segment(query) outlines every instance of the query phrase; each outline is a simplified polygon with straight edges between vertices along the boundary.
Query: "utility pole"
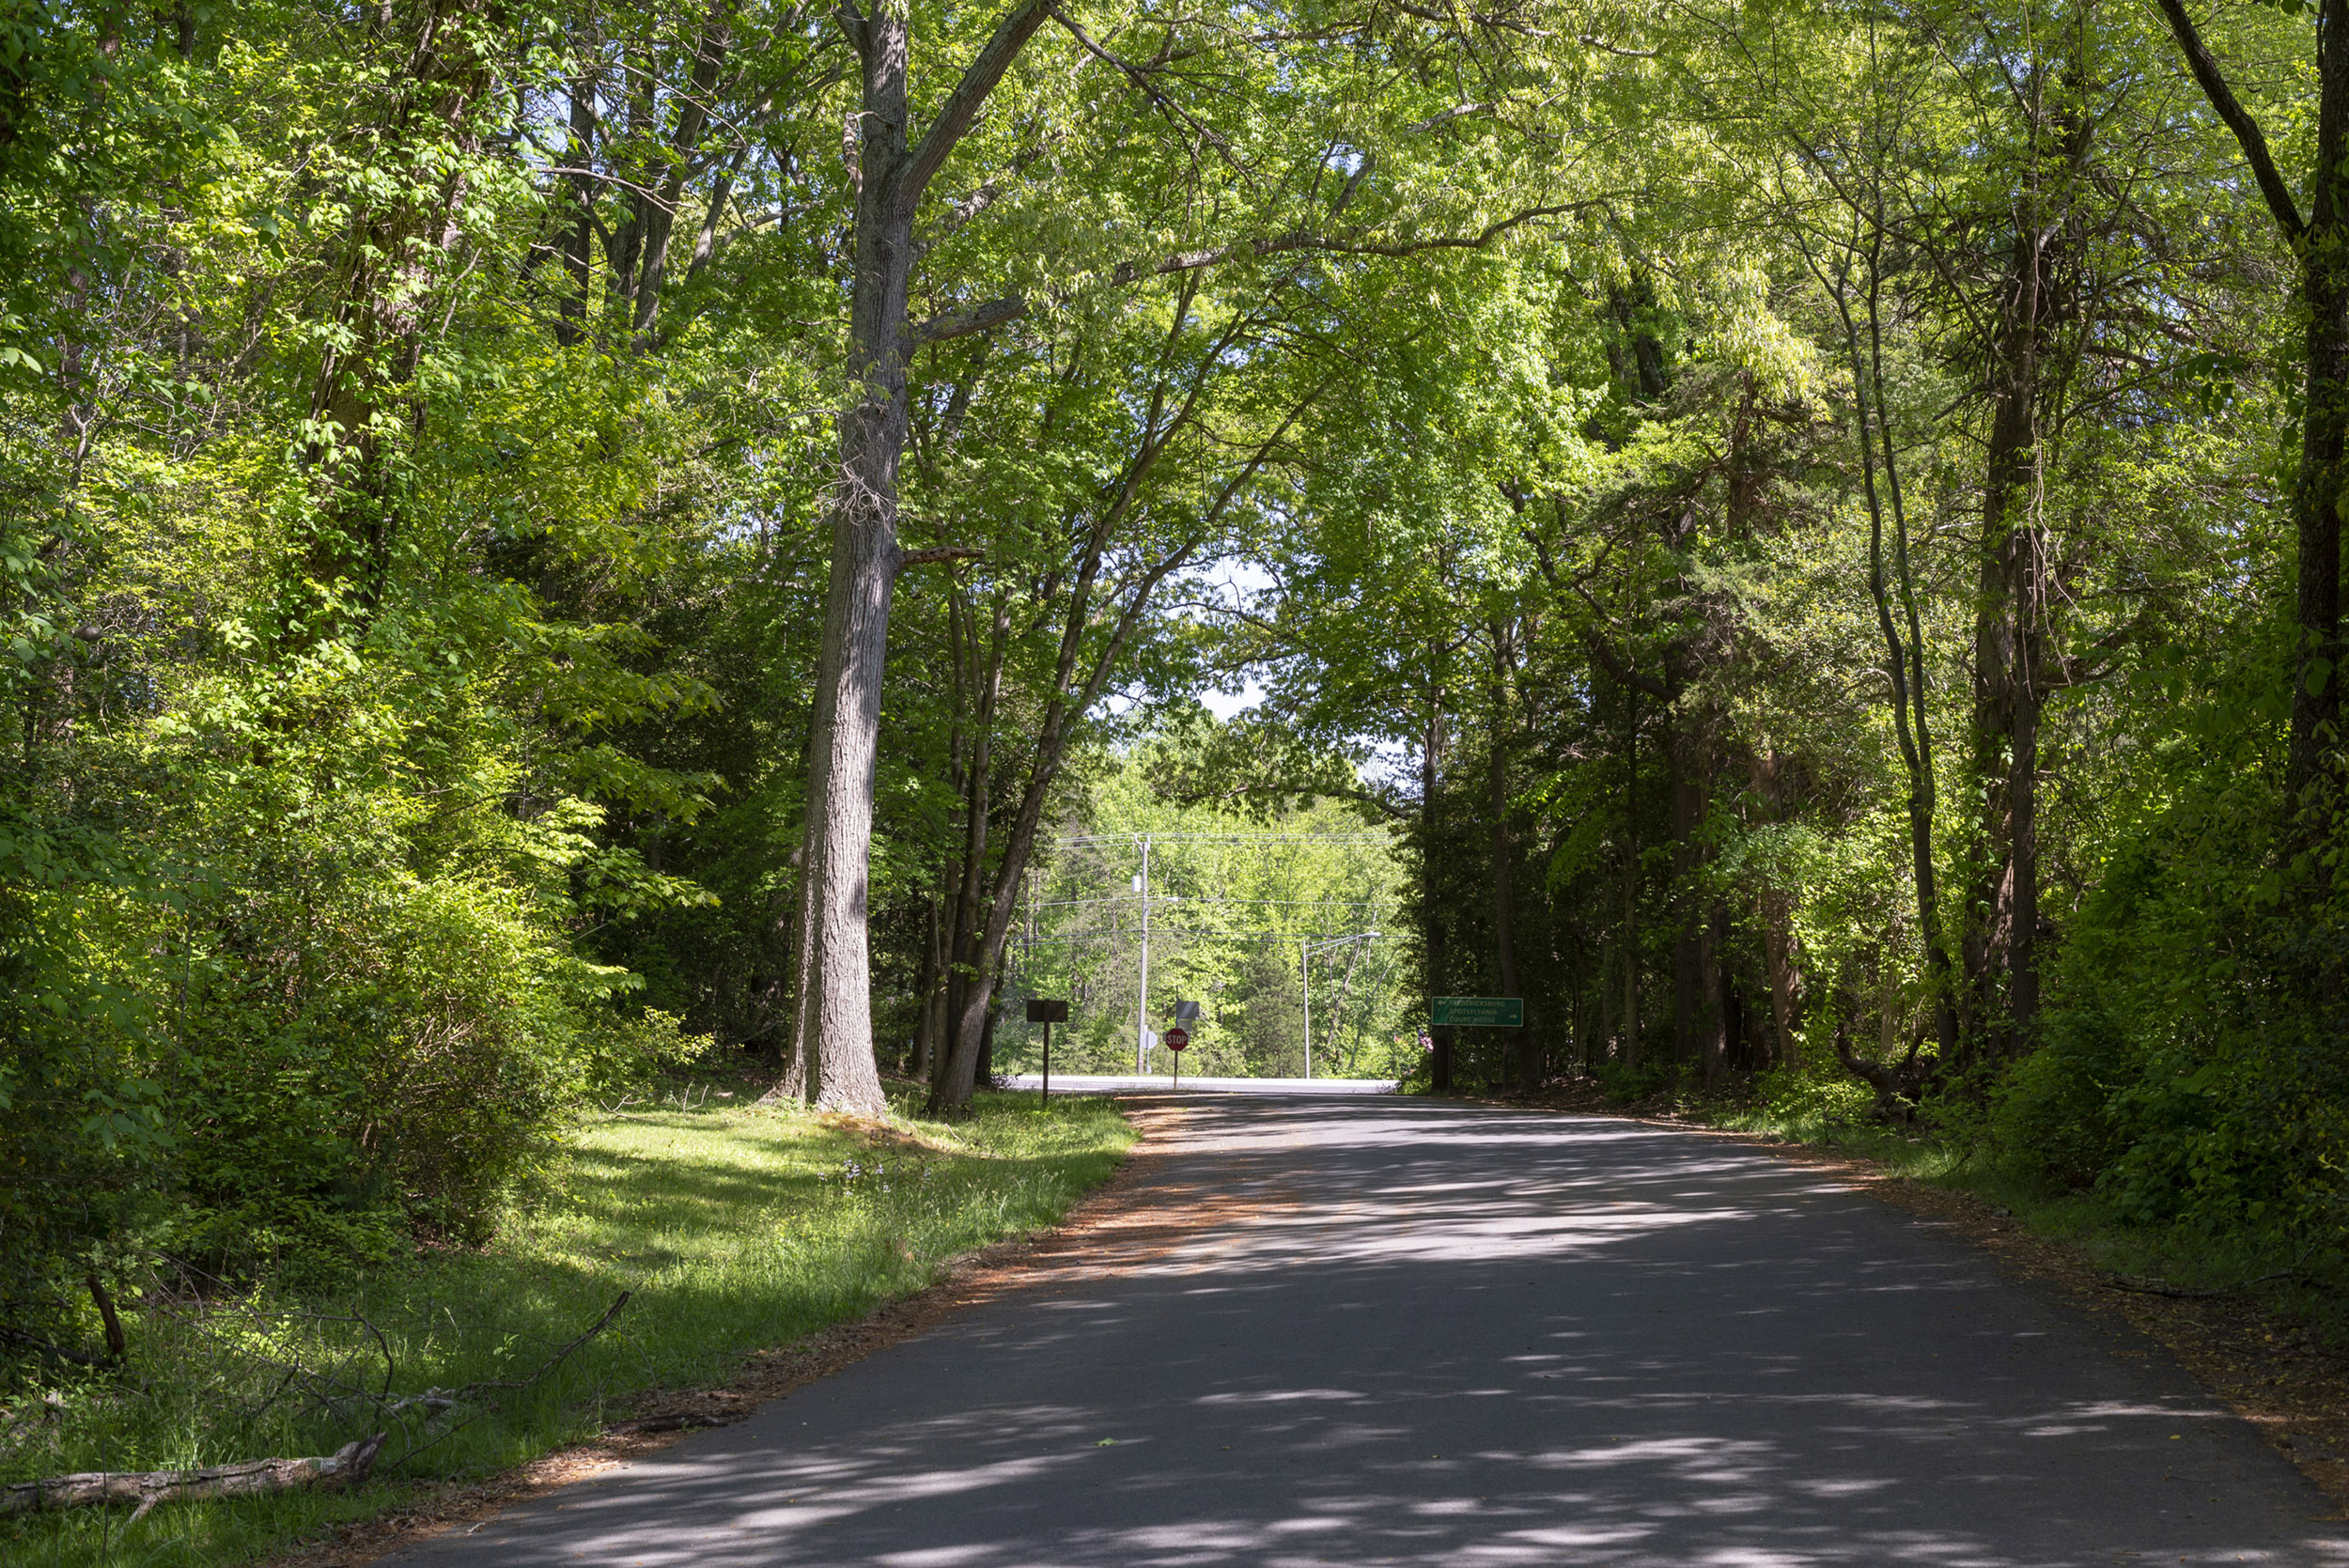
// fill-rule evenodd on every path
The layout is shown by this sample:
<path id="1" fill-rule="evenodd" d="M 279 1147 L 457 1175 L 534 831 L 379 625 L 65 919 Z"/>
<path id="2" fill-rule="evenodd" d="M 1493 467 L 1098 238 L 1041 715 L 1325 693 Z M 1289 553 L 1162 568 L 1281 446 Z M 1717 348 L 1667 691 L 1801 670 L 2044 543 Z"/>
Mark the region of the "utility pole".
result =
<path id="1" fill-rule="evenodd" d="M 1148 883 L 1151 839 L 1147 833 L 1142 837 L 1142 868 L 1132 883 L 1142 901 L 1140 961 L 1140 983 L 1137 1014 L 1137 1075 L 1146 1074 L 1149 1035 L 1146 1023 L 1149 982 L 1149 894 Z"/>
<path id="2" fill-rule="evenodd" d="M 1304 1078 L 1310 1080 L 1312 1066 L 1311 1035 L 1310 953 L 1308 940 L 1300 937 L 1300 970 L 1303 997 L 1303 1040 Z"/>

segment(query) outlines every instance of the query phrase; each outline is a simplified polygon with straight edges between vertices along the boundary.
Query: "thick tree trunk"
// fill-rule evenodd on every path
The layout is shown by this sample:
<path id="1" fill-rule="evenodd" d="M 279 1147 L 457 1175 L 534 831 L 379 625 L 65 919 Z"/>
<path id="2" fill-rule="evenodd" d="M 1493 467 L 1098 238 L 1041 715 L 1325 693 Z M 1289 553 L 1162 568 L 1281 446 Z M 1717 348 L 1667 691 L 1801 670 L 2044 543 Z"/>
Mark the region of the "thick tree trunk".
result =
<path id="1" fill-rule="evenodd" d="M 1621 1061 L 1626 1069 L 1640 1065 L 1641 1025 L 1640 1004 L 1641 939 L 1638 899 L 1641 867 L 1641 849 L 1638 815 L 1638 691 L 1626 682 L 1626 785 L 1625 793 L 1626 845 L 1624 860 L 1622 944 L 1624 958 Z"/>
<path id="2" fill-rule="evenodd" d="M 2306 350 L 2308 362 L 2302 451 L 2295 496 L 2295 521 L 2298 536 L 2296 617 L 2300 632 L 2287 773 L 2290 808 L 2297 814 L 2295 841 L 2312 847 L 2326 836 L 2341 813 L 2333 760 L 2341 752 L 2341 527 L 2345 429 L 2349 429 L 2349 0 L 2324 0 L 2319 16 L 2319 101 L 2315 166 L 2310 178 L 2310 211 L 2300 247 L 2308 318 Z"/>
<path id="3" fill-rule="evenodd" d="M 2345 429 L 2349 429 L 2349 0 L 2320 0 L 2316 28 L 2318 92 L 2315 159 L 2308 182 L 2312 207 L 2304 221 L 2256 121 L 2241 108 L 2180 0 L 2157 0 L 2200 86 L 2242 147 L 2262 196 L 2301 262 L 2303 301 L 2308 310 L 2302 453 L 2294 493 L 2294 519 L 2298 536 L 2295 688 L 2287 758 L 2284 843 L 2296 852 L 2313 851 L 2329 835 L 2339 811 L 2338 787 L 2327 760 L 2339 754 L 2341 520 Z"/>
<path id="4" fill-rule="evenodd" d="M 797 1027 L 801 1057 L 816 1063 L 805 1089 L 818 1103 L 877 1115 L 884 1110 L 873 1048 L 866 925 L 875 772 L 890 598 L 903 558 L 896 536 L 897 476 L 907 437 L 908 303 L 916 208 L 926 186 L 1046 15 L 1041 0 L 1018 0 L 971 63 L 918 146 L 909 146 L 908 77 L 910 25 L 902 0 L 884 0 L 864 16 L 847 4 L 839 14 L 858 52 L 862 73 L 853 283 L 848 339 L 856 399 L 840 419 L 840 465 L 828 503 L 833 555 L 816 682 L 806 817 L 807 932 Z"/>
<path id="5" fill-rule="evenodd" d="M 297 649 L 367 622 L 381 598 L 400 500 L 397 449 L 420 429 L 424 411 L 413 390 L 433 294 L 445 256 L 458 245 L 465 192 L 463 175 L 441 172 L 446 149 L 478 150 L 471 117 L 492 80 L 483 47 L 496 8 L 487 0 L 431 0 L 415 14 L 413 41 L 403 40 L 408 74 L 398 78 L 380 130 L 397 197 L 352 201 L 334 312 L 334 332 L 314 382 L 303 456 L 317 487 L 317 501 L 284 613 L 283 639 Z"/>
<path id="6" fill-rule="evenodd" d="M 832 563 L 814 696 L 804 846 L 806 864 L 796 1056 L 809 1067 L 802 1092 L 818 1105 L 878 1116 L 885 1110 L 872 1043 L 867 932 L 873 800 L 890 600 L 902 558 L 896 536 L 897 475 L 908 427 L 904 336 L 917 193 L 903 189 L 908 143 L 908 28 L 904 13 L 879 7 L 858 30 L 863 70 L 860 164 L 849 343 L 857 397 L 839 422 L 839 466 L 829 503 Z"/>

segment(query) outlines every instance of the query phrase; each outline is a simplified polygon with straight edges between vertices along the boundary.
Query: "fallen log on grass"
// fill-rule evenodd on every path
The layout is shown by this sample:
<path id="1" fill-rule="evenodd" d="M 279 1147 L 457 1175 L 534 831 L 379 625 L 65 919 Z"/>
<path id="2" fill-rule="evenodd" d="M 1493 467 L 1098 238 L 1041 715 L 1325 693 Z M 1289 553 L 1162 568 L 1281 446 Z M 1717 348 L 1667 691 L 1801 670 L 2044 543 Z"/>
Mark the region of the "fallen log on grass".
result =
<path id="1" fill-rule="evenodd" d="M 161 1502 L 269 1494 L 325 1483 L 354 1487 L 365 1480 L 387 1436 L 380 1433 L 347 1445 L 332 1456 L 264 1459 L 184 1471 L 85 1472 L 12 1484 L 0 1491 L 0 1515 L 110 1503 L 136 1503 L 134 1520 Z"/>

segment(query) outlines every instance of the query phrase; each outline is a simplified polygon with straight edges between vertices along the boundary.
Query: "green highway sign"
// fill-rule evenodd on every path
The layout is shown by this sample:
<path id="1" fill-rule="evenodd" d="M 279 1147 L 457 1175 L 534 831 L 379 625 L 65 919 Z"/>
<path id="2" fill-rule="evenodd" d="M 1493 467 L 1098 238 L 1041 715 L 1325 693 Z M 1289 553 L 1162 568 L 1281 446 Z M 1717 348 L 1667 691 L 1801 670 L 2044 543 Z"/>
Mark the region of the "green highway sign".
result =
<path id="1" fill-rule="evenodd" d="M 1521 1028 L 1524 1022 L 1524 1003 L 1519 998 L 1476 998 L 1458 997 L 1431 999 L 1432 1025 L 1452 1026 L 1502 1028 Z"/>

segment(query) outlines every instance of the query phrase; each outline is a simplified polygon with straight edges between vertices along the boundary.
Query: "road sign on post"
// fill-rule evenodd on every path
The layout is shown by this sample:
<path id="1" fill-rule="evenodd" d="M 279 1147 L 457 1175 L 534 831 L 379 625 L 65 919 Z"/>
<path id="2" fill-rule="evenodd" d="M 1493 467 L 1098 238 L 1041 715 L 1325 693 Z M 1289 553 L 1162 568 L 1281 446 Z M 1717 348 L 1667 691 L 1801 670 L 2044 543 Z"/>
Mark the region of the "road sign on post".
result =
<path id="1" fill-rule="evenodd" d="M 1180 1054 L 1190 1043 L 1190 1032 L 1178 1024 L 1167 1030 L 1161 1038 L 1161 1042 L 1174 1053 L 1174 1086 L 1179 1089 Z"/>
<path id="2" fill-rule="evenodd" d="M 1431 999 L 1431 1021 L 1434 1025 L 1493 1028 L 1522 1028 L 1524 1023 L 1524 1003 L 1520 998 L 1479 998 L 1455 997 Z"/>
<path id="3" fill-rule="evenodd" d="M 1052 1022 L 1066 1022 L 1069 1012 L 1069 1002 L 1064 999 L 1030 998 L 1026 1003 L 1026 1016 L 1028 1022 L 1044 1024 L 1043 1071 L 1039 1104 L 1049 1102 L 1051 1027 Z"/>

